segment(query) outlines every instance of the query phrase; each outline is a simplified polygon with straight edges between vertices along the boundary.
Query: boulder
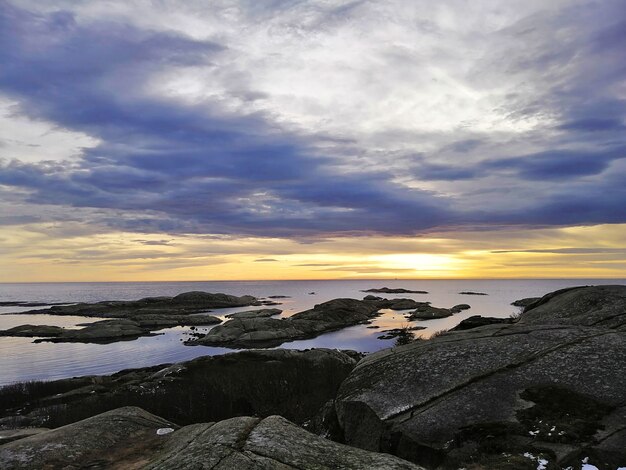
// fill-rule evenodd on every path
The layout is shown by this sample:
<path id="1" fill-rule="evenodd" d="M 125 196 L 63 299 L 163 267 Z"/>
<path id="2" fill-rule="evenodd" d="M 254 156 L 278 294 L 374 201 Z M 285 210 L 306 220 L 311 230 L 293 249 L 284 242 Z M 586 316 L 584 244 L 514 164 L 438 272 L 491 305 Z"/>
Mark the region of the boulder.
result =
<path id="1" fill-rule="evenodd" d="M 626 463 L 626 421 L 622 420 L 626 399 L 626 309 L 626 286 L 599 286 L 556 292 L 525 313 L 517 324 L 493 324 L 464 331 L 451 332 L 437 338 L 371 354 L 361 361 L 341 386 L 336 401 L 337 418 L 347 443 L 367 450 L 388 452 L 428 467 L 462 468 L 472 462 L 487 462 L 505 453 L 511 454 L 529 452 L 549 456 L 550 461 L 563 466 L 573 465 L 589 454 L 608 469 Z"/>
<path id="2" fill-rule="evenodd" d="M 265 318 L 236 318 L 214 328 L 204 337 L 187 342 L 188 345 L 203 345 L 236 348 L 267 347 L 275 347 L 285 342 L 315 337 L 323 333 L 340 329 L 357 324 L 365 322 L 378 315 L 378 305 L 374 303 L 350 299 L 336 299 L 316 305 L 312 309 L 297 313 L 288 318 L 281 319 Z"/>
<path id="3" fill-rule="evenodd" d="M 214 470 L 303 469 L 361 469 L 420 470 L 418 466 L 389 455 L 373 453 L 339 444 L 311 434 L 279 416 L 271 416 L 264 419 L 253 417 L 238 417 L 215 423 L 195 424 L 181 428 L 135 406 L 118 409 L 51 431 L 46 432 L 0 447 L 0 466 L 4 469 L 79 468 L 142 468 L 156 470 L 209 468 Z"/>

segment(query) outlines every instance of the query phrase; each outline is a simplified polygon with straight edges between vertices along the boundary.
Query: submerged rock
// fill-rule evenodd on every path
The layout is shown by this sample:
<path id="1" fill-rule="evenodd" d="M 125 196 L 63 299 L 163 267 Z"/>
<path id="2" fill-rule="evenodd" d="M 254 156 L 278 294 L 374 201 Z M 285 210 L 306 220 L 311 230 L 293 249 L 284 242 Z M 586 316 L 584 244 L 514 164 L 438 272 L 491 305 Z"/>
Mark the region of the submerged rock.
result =
<path id="1" fill-rule="evenodd" d="M 336 402 L 337 417 L 348 444 L 374 451 L 388 452 L 428 467 L 460 468 L 501 453 L 544 452 L 554 462 L 562 466 L 573 465 L 588 454 L 611 469 L 626 462 L 626 430 L 624 423 L 626 396 L 626 286 L 602 286 L 567 290 L 545 296 L 539 304 L 522 315 L 518 324 L 493 324 L 464 331 L 451 332 L 437 338 L 371 354 L 361 361 L 341 386 Z"/>
<path id="2" fill-rule="evenodd" d="M 312 309 L 297 313 L 290 317 L 282 319 L 264 318 L 236 318 L 214 328 L 204 337 L 185 343 L 191 345 L 203 345 L 236 348 L 263 347 L 275 347 L 285 342 L 315 337 L 323 333 L 362 323 L 378 315 L 379 308 L 376 304 L 352 299 L 335 299 L 317 305 Z"/>
<path id="3" fill-rule="evenodd" d="M 0 447 L 0 466 L 5 470 L 52 468 L 143 468 L 156 470 L 209 468 L 214 470 L 303 469 L 361 469 L 420 470 L 418 466 L 389 455 L 364 451 L 333 442 L 309 433 L 279 416 L 271 416 L 264 419 L 253 417 L 238 417 L 215 423 L 195 424 L 181 428 L 135 406 L 118 409 L 54 430 Z M 162 435 L 158 435 L 158 429 L 168 426 L 176 431 Z"/>

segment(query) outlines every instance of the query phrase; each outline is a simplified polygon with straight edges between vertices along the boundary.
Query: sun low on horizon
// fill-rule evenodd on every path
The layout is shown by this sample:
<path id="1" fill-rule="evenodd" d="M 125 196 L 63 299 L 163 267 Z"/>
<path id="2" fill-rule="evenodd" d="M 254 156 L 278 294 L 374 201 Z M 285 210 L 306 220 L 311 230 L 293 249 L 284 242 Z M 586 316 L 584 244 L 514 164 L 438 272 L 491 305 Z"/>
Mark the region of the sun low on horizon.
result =
<path id="1" fill-rule="evenodd" d="M 0 282 L 358 279 L 626 278 L 626 10 L 619 0 L 491 1 L 295 1 L 144 1 L 0 0 L 0 264 Z"/>

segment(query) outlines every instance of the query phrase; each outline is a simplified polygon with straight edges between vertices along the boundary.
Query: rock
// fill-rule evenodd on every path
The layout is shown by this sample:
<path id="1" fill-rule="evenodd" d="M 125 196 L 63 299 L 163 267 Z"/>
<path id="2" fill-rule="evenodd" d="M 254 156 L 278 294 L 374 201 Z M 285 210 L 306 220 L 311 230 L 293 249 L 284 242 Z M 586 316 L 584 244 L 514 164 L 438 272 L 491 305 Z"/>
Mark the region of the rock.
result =
<path id="1" fill-rule="evenodd" d="M 454 315 L 454 313 L 458 313 L 464 310 L 470 309 L 472 307 L 468 304 L 459 304 L 450 308 L 450 310 Z"/>
<path id="2" fill-rule="evenodd" d="M 394 293 L 392 294 L 401 293 L 408 293 L 425 294 L 429 293 L 426 291 L 416 290 L 412 290 L 401 288 L 392 288 L 385 287 L 381 288 L 375 288 L 364 290 L 361 292 L 384 293 Z"/>
<path id="3" fill-rule="evenodd" d="M 49 428 L 15 428 L 17 429 L 1 430 L 0 428 L 0 447 L 4 444 L 18 440 L 26 437 L 33 436 L 42 432 L 49 431 Z"/>
<path id="4" fill-rule="evenodd" d="M 372 295 L 368 295 L 363 298 L 364 301 L 380 301 L 385 300 L 381 297 L 380 297 Z"/>
<path id="5" fill-rule="evenodd" d="M 127 407 L 101 414 L 77 423 L 3 446 L 0 450 L 0 464 L 3 469 L 78 468 L 142 468 L 156 470 L 209 468 L 214 470 L 303 469 L 361 469 L 420 470 L 418 466 L 389 455 L 369 452 L 339 444 L 311 434 L 279 416 L 271 416 L 264 419 L 253 417 L 238 417 L 215 423 L 196 424 L 180 428 L 156 416 L 134 407 Z M 159 436 L 156 431 L 164 425 L 178 430 Z"/>
<path id="6" fill-rule="evenodd" d="M 178 428 L 178 426 L 135 407 L 125 407 L 95 416 L 71 425 L 27 437 L 0 447 L 0 468 L 7 470 L 19 469 L 70 468 L 107 468 L 118 462 L 124 462 L 127 469 L 145 463 L 148 457 L 164 443 L 165 436 L 157 436 L 156 429 L 164 427 Z"/>
<path id="7" fill-rule="evenodd" d="M 485 317 L 478 315 L 474 315 L 462 321 L 456 326 L 450 329 L 449 331 L 459 331 L 471 329 L 488 325 L 497 324 L 510 324 L 515 323 L 515 320 L 511 318 L 505 318 Z"/>
<path id="8" fill-rule="evenodd" d="M 363 297 L 363 301 L 374 303 L 379 309 L 404 310 L 413 309 L 420 308 L 418 307 L 429 305 L 431 302 L 419 302 L 412 299 L 405 298 L 393 299 L 387 299 L 370 295 Z"/>
<path id="9" fill-rule="evenodd" d="M 519 320 L 523 324 L 561 324 L 589 326 L 625 330 L 626 324 L 626 286 L 616 285 L 581 287 L 566 289 L 547 294 L 538 301 L 526 307 Z"/>
<path id="10" fill-rule="evenodd" d="M 517 300 L 511 303 L 511 305 L 519 307 L 526 307 L 540 300 L 540 297 L 528 297 L 530 298 L 525 298 Z"/>
<path id="11" fill-rule="evenodd" d="M 121 406 L 139 405 L 154 413 L 180 424 L 220 420 L 234 416 L 250 414 L 261 416 L 280 414 L 299 424 L 303 423 L 315 416 L 325 403 L 334 398 L 340 385 L 362 356 L 354 352 L 323 349 L 303 350 L 273 350 L 247 351 L 217 356 L 208 356 L 177 364 L 122 371 L 109 376 L 87 377 L 26 385 L 15 396 L 3 395 L 0 388 L 0 416 L 11 418 L 16 414 L 29 420 L 22 425 L 57 427 Z"/>
<path id="12" fill-rule="evenodd" d="M 27 337 L 51 337 L 60 336 L 66 329 L 57 326 L 37 325 L 31 325 L 27 324 L 27 325 L 16 326 L 7 330 L 0 330 L 0 336 Z"/>
<path id="13" fill-rule="evenodd" d="M 453 312 L 449 309 L 433 307 L 429 305 L 421 305 L 414 311 L 409 314 L 407 318 L 411 321 L 414 320 L 425 320 L 445 318 L 453 315 Z"/>
<path id="14" fill-rule="evenodd" d="M 626 402 L 626 345 L 625 316 L 626 286 L 599 286 L 554 293 L 522 315 L 522 320 L 514 324 L 494 324 L 468 330 L 451 332 L 437 338 L 371 354 L 361 361 L 341 386 L 336 401 L 337 418 L 348 444 L 374 451 L 388 452 L 428 467 L 458 468 L 489 461 L 505 452 L 509 454 L 548 452 L 554 465 L 569 466 L 589 455 L 607 468 L 614 468 L 626 461 L 626 428 L 620 414 Z"/>
<path id="15" fill-rule="evenodd" d="M 185 343 L 191 345 L 203 345 L 236 348 L 263 347 L 275 347 L 285 342 L 315 337 L 323 333 L 340 329 L 364 322 L 378 315 L 378 306 L 372 303 L 351 299 L 336 299 L 317 305 L 312 309 L 297 313 L 290 317 L 282 319 L 262 318 L 236 318 L 214 328 L 204 337 Z"/>
<path id="16" fill-rule="evenodd" d="M 150 330 L 140 327 L 138 323 L 132 320 L 122 319 L 114 319 L 95 322 L 81 329 L 72 330 L 64 329 L 62 333 L 54 337 L 42 338 L 36 339 L 35 342 L 73 342 L 96 343 L 108 343 L 123 340 L 131 340 L 143 336 L 151 335 Z"/>
<path id="17" fill-rule="evenodd" d="M 290 296 L 282 295 L 271 295 L 273 296 L 268 296 L 269 299 L 282 299 L 291 298 Z"/>
<path id="18" fill-rule="evenodd" d="M 458 293 L 461 295 L 472 295 L 483 296 L 488 295 L 488 294 L 480 292 L 467 291 L 463 291 Z"/>
<path id="19" fill-rule="evenodd" d="M 86 327 L 81 329 L 67 329 L 59 327 L 42 325 L 22 325 L 8 330 L 0 331 L 0 336 L 42 337 L 34 342 L 73 342 L 96 343 L 110 343 L 119 341 L 132 340 L 142 336 L 151 336 L 153 331 L 165 328 L 180 326 L 209 325 L 222 322 L 219 318 L 209 315 L 179 315 L 173 316 L 162 314 L 141 314 L 128 319 L 115 319 L 77 325 Z"/>
<path id="20" fill-rule="evenodd" d="M 131 318 L 138 315 L 181 315 L 205 312 L 210 309 L 250 306 L 256 303 L 257 299 L 251 296 L 245 296 L 239 297 L 220 293 L 194 292 L 188 292 L 172 297 L 153 297 L 132 301 L 106 301 L 94 303 L 81 303 L 70 305 L 59 305 L 46 309 L 17 312 L 15 314 L 39 314 L 62 315 L 74 315 L 92 317 L 125 318 Z"/>
<path id="21" fill-rule="evenodd" d="M 283 312 L 279 309 L 261 309 L 259 310 L 255 310 L 239 312 L 234 313 L 226 315 L 227 318 L 262 318 L 274 316 Z"/>

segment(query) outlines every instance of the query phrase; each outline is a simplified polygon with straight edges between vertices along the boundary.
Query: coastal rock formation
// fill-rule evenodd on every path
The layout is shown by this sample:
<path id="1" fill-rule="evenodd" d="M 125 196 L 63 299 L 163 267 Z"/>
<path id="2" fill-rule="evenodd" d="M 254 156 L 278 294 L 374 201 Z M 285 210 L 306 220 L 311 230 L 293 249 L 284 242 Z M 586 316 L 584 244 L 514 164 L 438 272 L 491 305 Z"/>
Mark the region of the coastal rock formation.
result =
<path id="1" fill-rule="evenodd" d="M 463 320 L 456 326 L 450 329 L 449 331 L 458 331 L 471 329 L 494 324 L 511 324 L 516 322 L 513 318 L 506 318 L 484 317 L 479 315 L 475 315 Z"/>
<path id="2" fill-rule="evenodd" d="M 388 452 L 428 467 L 461 468 L 472 462 L 489 461 L 487 468 L 505 468 L 497 459 L 504 459 L 503 453 L 544 455 L 552 462 L 564 466 L 578 464 L 584 456 L 589 456 L 611 468 L 623 465 L 626 457 L 626 286 L 601 286 L 564 290 L 547 295 L 524 313 L 517 324 L 494 324 L 463 331 L 452 332 L 428 341 L 420 341 L 365 357 L 342 384 L 336 400 L 337 417 L 347 443 L 367 450 Z"/>
<path id="3" fill-rule="evenodd" d="M 362 323 L 378 315 L 379 308 L 377 304 L 353 299 L 335 299 L 316 305 L 312 309 L 297 313 L 290 317 L 282 319 L 264 318 L 239 318 L 230 320 L 214 328 L 204 337 L 185 343 L 191 345 L 200 345 L 217 346 L 233 348 L 270 347 L 278 346 L 284 342 L 315 337 L 323 333 Z"/>
<path id="4" fill-rule="evenodd" d="M 95 343 L 109 343 L 127 340 L 133 340 L 139 337 L 153 335 L 152 331 L 175 326 L 193 326 L 210 325 L 222 322 L 218 318 L 208 315 L 180 315 L 172 316 L 161 314 L 144 314 L 135 316 L 131 319 L 118 319 L 104 320 L 78 326 L 85 326 L 81 329 L 67 329 L 55 326 L 37 325 L 24 325 L 5 330 L 0 330 L 0 336 L 31 337 L 40 337 L 34 342 L 72 342 Z"/>
<path id="5" fill-rule="evenodd" d="M 283 312 L 279 309 L 260 309 L 258 310 L 254 310 L 239 312 L 234 313 L 226 315 L 226 318 L 230 318 L 234 319 L 241 318 L 262 318 L 274 316 Z"/>
<path id="6" fill-rule="evenodd" d="M 392 288 L 385 287 L 381 288 L 373 288 L 365 290 L 362 290 L 362 292 L 381 293 L 395 294 L 404 293 L 408 293 L 425 294 L 429 293 L 426 291 L 416 290 L 412 290 L 401 288 Z"/>
<path id="7" fill-rule="evenodd" d="M 540 300 L 540 297 L 531 297 L 527 298 L 519 299 L 511 303 L 511 305 L 519 307 L 527 307 L 532 304 Z"/>
<path id="8" fill-rule="evenodd" d="M 406 318 L 411 321 L 416 320 L 424 320 L 437 319 L 449 317 L 453 315 L 453 313 L 450 309 L 433 307 L 429 305 L 422 305 L 418 306 L 416 310 L 410 313 Z"/>
<path id="9" fill-rule="evenodd" d="M 0 390 L 0 426 L 19 421 L 21 426 L 57 427 L 92 416 L 97 413 L 128 405 L 141 406 L 149 411 L 181 424 L 220 420 L 240 415 L 266 416 L 279 414 L 299 424 L 309 420 L 316 415 L 323 405 L 334 398 L 341 383 L 355 366 L 360 355 L 354 352 L 320 349 L 302 350 L 275 350 L 247 351 L 217 356 L 209 356 L 182 363 L 122 371 L 109 376 L 84 377 L 40 383 L 29 383 Z"/>
<path id="10" fill-rule="evenodd" d="M 156 314 L 177 315 L 200 313 L 213 309 L 249 306 L 262 304 L 254 297 L 245 295 L 241 297 L 219 293 L 211 293 L 194 291 L 180 294 L 174 297 L 151 297 L 133 301 L 106 301 L 94 303 L 81 303 L 69 305 L 57 305 L 47 309 L 33 310 L 22 312 L 16 312 L 16 314 L 33 314 L 72 315 L 94 317 L 123 318 L 132 318 L 138 315 Z"/>
<path id="11" fill-rule="evenodd" d="M 458 293 L 461 295 L 471 295 L 480 296 L 484 296 L 489 295 L 486 293 L 470 291 L 463 291 Z"/>
<path id="12" fill-rule="evenodd" d="M 214 470 L 303 469 L 359 469 L 420 470 L 418 466 L 389 455 L 373 453 L 339 444 L 311 434 L 279 416 L 271 416 L 264 419 L 253 417 L 238 417 L 215 423 L 195 424 L 181 428 L 170 422 L 136 407 L 125 407 L 101 414 L 77 423 L 20 440 L 0 447 L 0 467 L 7 470 L 53 468 L 143 468 L 156 470 L 209 468 Z"/>

